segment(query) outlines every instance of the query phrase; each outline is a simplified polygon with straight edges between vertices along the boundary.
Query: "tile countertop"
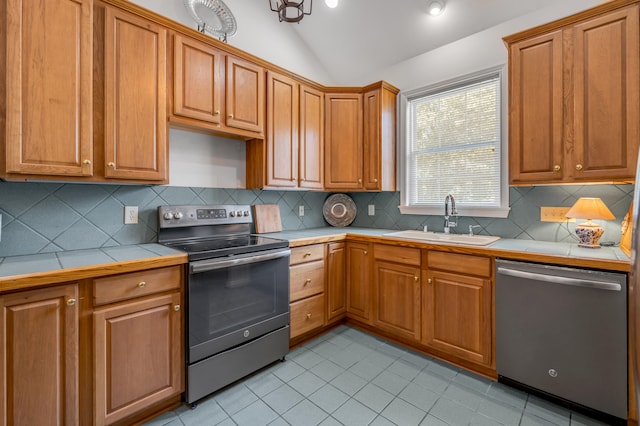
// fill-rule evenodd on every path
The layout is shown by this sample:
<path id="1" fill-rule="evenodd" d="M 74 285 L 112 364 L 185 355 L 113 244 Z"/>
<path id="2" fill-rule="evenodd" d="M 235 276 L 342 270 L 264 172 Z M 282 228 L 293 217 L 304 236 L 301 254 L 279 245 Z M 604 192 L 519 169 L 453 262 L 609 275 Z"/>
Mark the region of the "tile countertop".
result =
<path id="1" fill-rule="evenodd" d="M 6 257 L 0 259 L 0 290 L 9 290 L 25 288 L 40 284 L 49 284 L 66 280 L 74 280 L 92 277 L 152 268 L 157 267 L 182 264 L 187 262 L 187 256 L 183 252 L 169 248 L 159 244 L 142 244 L 138 245 L 118 246 L 97 249 L 88 249 Z"/>
<path id="2" fill-rule="evenodd" d="M 630 258 L 618 247 L 602 247 L 598 249 L 581 248 L 575 243 L 551 242 L 515 239 L 501 239 L 487 246 L 476 246 L 446 243 L 427 242 L 383 236 L 388 233 L 399 232 L 395 230 L 349 227 L 340 228 L 330 227 L 278 232 L 262 235 L 289 240 L 291 247 L 332 241 L 341 239 L 344 235 L 357 236 L 376 237 L 377 243 L 386 240 L 402 241 L 415 246 L 425 248 L 437 248 L 460 253 L 481 254 L 516 260 L 552 263 L 560 265 L 587 267 L 628 272 L 630 265 Z"/>

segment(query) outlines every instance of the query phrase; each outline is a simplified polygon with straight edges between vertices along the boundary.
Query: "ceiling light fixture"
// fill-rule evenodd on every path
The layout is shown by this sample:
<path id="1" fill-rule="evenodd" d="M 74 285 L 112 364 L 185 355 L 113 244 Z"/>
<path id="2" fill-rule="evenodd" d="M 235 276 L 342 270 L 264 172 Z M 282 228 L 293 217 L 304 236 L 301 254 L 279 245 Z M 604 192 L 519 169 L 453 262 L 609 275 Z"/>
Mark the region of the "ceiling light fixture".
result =
<path id="1" fill-rule="evenodd" d="M 434 1 L 431 1 L 428 6 L 428 13 L 432 16 L 438 16 L 442 14 L 445 8 L 445 4 L 444 0 L 438 0 Z"/>
<path id="2" fill-rule="evenodd" d="M 325 0 L 325 4 L 330 8 L 336 8 L 338 5 L 338 0 Z"/>
<path id="3" fill-rule="evenodd" d="M 278 12 L 279 22 L 286 21 L 284 22 L 295 23 L 301 21 L 305 15 L 310 15 L 312 11 L 312 0 L 306 0 L 309 6 L 308 11 L 305 11 L 305 0 L 296 1 L 280 0 L 269 0 L 271 11 Z"/>

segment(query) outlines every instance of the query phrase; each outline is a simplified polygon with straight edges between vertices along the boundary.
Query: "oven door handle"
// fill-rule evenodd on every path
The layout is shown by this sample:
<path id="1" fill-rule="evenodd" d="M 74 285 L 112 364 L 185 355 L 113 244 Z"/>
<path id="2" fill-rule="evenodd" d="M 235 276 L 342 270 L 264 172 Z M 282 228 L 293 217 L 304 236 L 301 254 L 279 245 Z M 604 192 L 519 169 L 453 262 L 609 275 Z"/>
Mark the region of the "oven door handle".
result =
<path id="1" fill-rule="evenodd" d="M 190 270 L 191 274 L 200 273 L 215 270 L 232 267 L 267 261 L 281 258 L 289 256 L 292 251 L 288 249 L 281 251 L 259 255 L 234 259 L 222 260 L 211 260 L 192 262 L 190 266 Z"/>

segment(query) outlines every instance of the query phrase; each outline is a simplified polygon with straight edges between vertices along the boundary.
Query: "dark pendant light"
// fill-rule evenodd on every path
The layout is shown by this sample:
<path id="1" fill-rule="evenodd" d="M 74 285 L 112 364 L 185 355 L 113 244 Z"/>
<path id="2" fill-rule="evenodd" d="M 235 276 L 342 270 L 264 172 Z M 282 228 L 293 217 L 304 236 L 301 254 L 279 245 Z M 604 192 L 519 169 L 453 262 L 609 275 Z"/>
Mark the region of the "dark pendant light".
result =
<path id="1" fill-rule="evenodd" d="M 295 23 L 301 21 L 305 15 L 310 15 L 312 11 L 312 0 L 306 0 L 308 6 L 308 11 L 305 11 L 305 0 L 296 1 L 282 0 L 269 0 L 271 11 L 278 12 L 279 22 L 286 21 L 284 22 Z"/>

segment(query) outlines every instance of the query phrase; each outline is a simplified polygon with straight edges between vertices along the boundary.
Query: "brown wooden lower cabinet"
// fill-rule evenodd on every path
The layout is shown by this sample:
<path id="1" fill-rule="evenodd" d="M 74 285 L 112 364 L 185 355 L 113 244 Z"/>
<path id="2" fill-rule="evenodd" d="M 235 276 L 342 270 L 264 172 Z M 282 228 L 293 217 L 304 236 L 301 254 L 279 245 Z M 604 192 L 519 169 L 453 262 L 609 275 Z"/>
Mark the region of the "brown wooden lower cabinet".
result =
<path id="1" fill-rule="evenodd" d="M 290 338 L 292 339 L 318 328 L 322 327 L 324 323 L 325 297 L 323 293 L 290 304 Z"/>
<path id="2" fill-rule="evenodd" d="M 329 243 L 327 249 L 327 260 L 326 264 L 327 272 L 327 290 L 326 294 L 327 298 L 327 321 L 337 320 L 343 317 L 346 312 L 346 287 L 345 282 L 346 264 L 345 243 L 340 242 L 338 243 Z"/>
<path id="3" fill-rule="evenodd" d="M 182 342 L 180 292 L 138 299 L 98 309 L 94 312 L 95 400 L 95 425 L 109 424 L 123 419 L 167 398 L 181 393 L 183 389 L 182 381 L 183 367 L 181 354 Z"/>
<path id="4" fill-rule="evenodd" d="M 1 351 L 0 421 L 1 425 L 79 425 L 78 415 L 79 363 L 78 357 L 79 337 L 78 304 L 78 286 L 75 282 L 44 289 L 32 290 L 0 296 L 0 306 L 2 310 L 0 317 Z"/>
<path id="5" fill-rule="evenodd" d="M 346 248 L 347 270 L 346 277 L 347 283 L 347 315 L 368 324 L 372 324 L 371 309 L 370 257 L 370 245 L 366 243 L 351 242 L 347 242 Z"/>
<path id="6" fill-rule="evenodd" d="M 491 366 L 492 362 L 493 298 L 491 274 L 492 268 L 490 258 L 458 254 L 429 251 L 424 272 L 423 301 L 422 341 L 427 346 L 450 355 L 485 366 Z"/>

